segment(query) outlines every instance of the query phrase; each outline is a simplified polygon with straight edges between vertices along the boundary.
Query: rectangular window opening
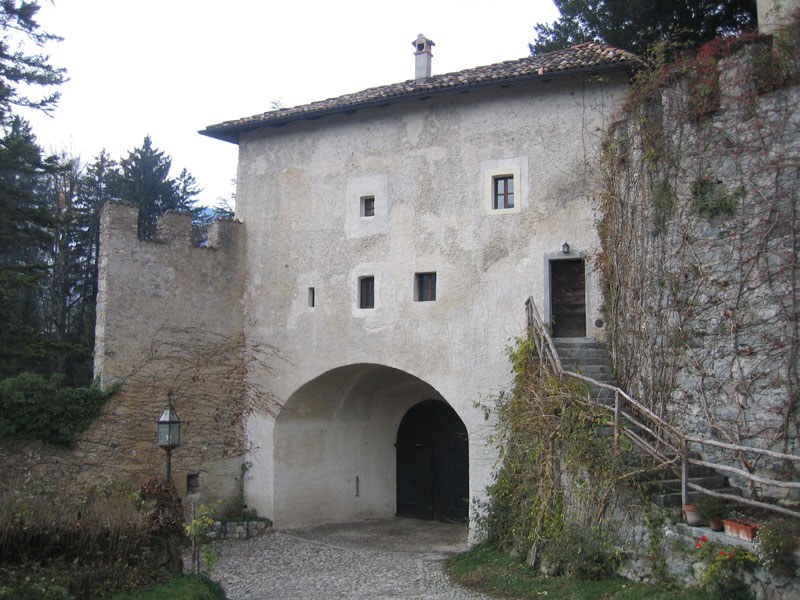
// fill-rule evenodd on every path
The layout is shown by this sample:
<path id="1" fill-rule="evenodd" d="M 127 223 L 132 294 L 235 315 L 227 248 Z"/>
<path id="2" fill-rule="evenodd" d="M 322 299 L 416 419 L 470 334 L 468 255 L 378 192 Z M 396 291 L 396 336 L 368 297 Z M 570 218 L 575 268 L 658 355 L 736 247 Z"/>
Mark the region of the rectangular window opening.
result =
<path id="1" fill-rule="evenodd" d="M 308 300 L 307 301 L 308 307 L 314 307 L 315 305 L 315 288 L 313 287 L 308 287 L 308 297 L 307 295 Z"/>
<path id="2" fill-rule="evenodd" d="M 436 301 L 436 272 L 430 272 L 428 273 L 417 273 L 415 277 L 416 299 L 418 301 Z"/>
<path id="3" fill-rule="evenodd" d="M 514 177 L 505 175 L 493 177 L 493 209 L 498 210 L 514 208 Z"/>
<path id="4" fill-rule="evenodd" d="M 359 307 L 363 309 L 370 309 L 374 308 L 374 277 L 371 276 L 367 277 L 363 277 L 359 279 Z"/>
<path id="5" fill-rule="evenodd" d="M 361 210 L 361 217 L 373 217 L 375 214 L 375 196 L 364 196 L 360 198 Z"/>
<path id="6" fill-rule="evenodd" d="M 186 493 L 188 494 L 197 493 L 199 490 L 199 473 L 187 473 L 186 480 Z"/>

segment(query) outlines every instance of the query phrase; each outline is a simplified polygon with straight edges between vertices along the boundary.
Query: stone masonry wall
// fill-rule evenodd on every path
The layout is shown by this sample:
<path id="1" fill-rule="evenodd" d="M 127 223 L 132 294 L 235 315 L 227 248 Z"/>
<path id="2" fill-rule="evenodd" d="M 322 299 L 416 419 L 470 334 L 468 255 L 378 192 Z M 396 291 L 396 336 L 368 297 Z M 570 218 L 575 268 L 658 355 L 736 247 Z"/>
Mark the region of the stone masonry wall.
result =
<path id="1" fill-rule="evenodd" d="M 243 290 L 243 234 L 239 222 L 216 222 L 209 230 L 206 248 L 191 245 L 191 221 L 188 214 L 167 214 L 160 220 L 156 238 L 148 242 L 137 239 L 137 207 L 108 203 L 101 214 L 101 244 L 95 356 L 95 373 L 105 388 L 118 382 L 122 387 L 105 405 L 102 415 L 79 438 L 72 450 L 56 449 L 37 442 L 5 443 L 0 449 L 0 461 L 4 474 L 26 478 L 33 477 L 57 484 L 99 484 L 105 481 L 128 478 L 137 484 L 154 475 L 164 476 L 165 454 L 156 444 L 156 421 L 167 405 L 167 391 L 173 390 L 175 408 L 182 421 L 182 445 L 172 452 L 173 478 L 181 493 L 187 493 L 187 475 L 191 475 L 191 493 L 186 500 L 200 502 L 220 499 L 229 504 L 240 500 L 243 469 L 245 403 L 243 392 L 244 360 L 241 301 Z"/>
<path id="2" fill-rule="evenodd" d="M 798 25 L 780 37 L 717 41 L 701 49 L 699 54 L 652 76 L 651 80 L 633 91 L 628 110 L 606 141 L 606 185 L 601 232 L 606 244 L 599 261 L 606 279 L 606 304 L 618 378 L 633 395 L 691 435 L 797 454 L 799 450 L 797 408 L 800 399 L 798 341 L 800 264 L 800 87 L 798 83 Z M 773 478 L 800 479 L 794 464 L 751 456 L 726 456 L 708 446 L 691 446 L 704 456 Z M 784 496 L 786 491 L 748 486 L 751 495 Z"/>

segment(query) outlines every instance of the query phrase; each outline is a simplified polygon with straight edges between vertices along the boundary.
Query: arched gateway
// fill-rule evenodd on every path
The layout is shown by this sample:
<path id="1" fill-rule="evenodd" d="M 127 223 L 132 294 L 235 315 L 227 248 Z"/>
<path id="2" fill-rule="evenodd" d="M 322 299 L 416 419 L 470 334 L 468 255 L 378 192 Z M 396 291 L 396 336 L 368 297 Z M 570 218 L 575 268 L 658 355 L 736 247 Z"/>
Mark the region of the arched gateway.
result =
<path id="1" fill-rule="evenodd" d="M 286 402 L 276 420 L 273 433 L 274 521 L 279 528 L 408 514 L 415 517 L 465 521 L 467 514 L 468 467 L 467 432 L 462 421 L 441 395 L 428 383 L 404 371 L 376 364 L 356 364 L 331 370 L 302 385 Z M 427 443 L 426 458 L 410 457 L 406 443 Z M 410 504 L 431 506 L 424 511 L 408 511 Z M 416 483 L 434 481 L 434 486 Z"/>

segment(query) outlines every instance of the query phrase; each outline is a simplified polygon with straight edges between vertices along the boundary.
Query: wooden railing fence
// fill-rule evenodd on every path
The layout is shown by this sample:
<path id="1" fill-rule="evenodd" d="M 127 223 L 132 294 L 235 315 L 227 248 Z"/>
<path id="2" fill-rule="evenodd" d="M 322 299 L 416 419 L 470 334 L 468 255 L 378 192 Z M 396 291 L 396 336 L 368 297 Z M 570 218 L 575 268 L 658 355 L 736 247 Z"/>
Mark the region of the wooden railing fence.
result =
<path id="1" fill-rule="evenodd" d="M 744 446 L 686 435 L 618 387 L 597 381 L 582 374 L 566 370 L 562 365 L 548 328 L 539 313 L 532 298 L 526 300 L 526 307 L 528 326 L 541 366 L 559 377 L 567 376 L 584 381 L 597 388 L 610 390 L 614 395 L 614 406 L 595 401 L 589 394 L 585 403 L 612 411 L 614 416 L 614 439 L 615 449 L 619 447 L 620 436 L 623 435 L 660 463 L 657 467 L 670 467 L 678 473 L 681 481 L 682 503 L 687 504 L 689 489 L 694 490 L 706 495 L 779 513 L 791 517 L 800 518 L 800 512 L 778 505 L 711 490 L 689 480 L 689 465 L 694 464 L 737 475 L 754 483 L 781 488 L 800 489 L 800 482 L 777 480 L 758 476 L 742 469 L 725 464 L 712 462 L 691 456 L 690 444 L 697 446 L 712 446 L 734 454 L 758 454 L 778 460 L 800 462 L 799 456 L 748 446 Z"/>

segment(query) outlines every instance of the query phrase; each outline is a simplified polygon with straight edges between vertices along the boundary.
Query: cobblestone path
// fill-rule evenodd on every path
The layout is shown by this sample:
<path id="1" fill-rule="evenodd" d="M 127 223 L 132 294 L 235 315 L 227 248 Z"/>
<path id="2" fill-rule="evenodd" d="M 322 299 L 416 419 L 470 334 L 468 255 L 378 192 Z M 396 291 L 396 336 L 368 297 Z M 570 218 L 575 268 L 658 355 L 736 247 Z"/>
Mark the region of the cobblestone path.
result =
<path id="1" fill-rule="evenodd" d="M 246 541 L 218 542 L 217 547 L 221 558 L 211 576 L 224 586 L 229 600 L 368 599 L 487 600 L 486 596 L 452 585 L 443 573 L 443 559 L 466 548 L 466 527 L 406 519 L 392 519 L 362 523 L 320 527 L 274 533 Z"/>

